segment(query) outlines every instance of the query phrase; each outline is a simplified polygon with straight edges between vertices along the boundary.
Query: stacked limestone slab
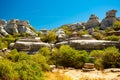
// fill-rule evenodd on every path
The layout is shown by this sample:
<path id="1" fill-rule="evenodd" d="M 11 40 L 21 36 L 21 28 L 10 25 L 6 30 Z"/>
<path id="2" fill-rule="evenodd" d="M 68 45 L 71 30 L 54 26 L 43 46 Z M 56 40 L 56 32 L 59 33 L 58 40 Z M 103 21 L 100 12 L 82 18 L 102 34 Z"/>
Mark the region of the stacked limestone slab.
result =
<path id="1" fill-rule="evenodd" d="M 21 33 L 19 34 L 26 33 L 32 36 L 36 36 L 37 34 L 29 28 L 31 27 L 31 26 L 28 21 L 21 20 L 15 19 L 13 19 L 9 21 L 8 22 L 4 20 L 0 20 L 0 34 L 4 36 L 7 36 L 8 34 Z"/>
<path id="2" fill-rule="evenodd" d="M 107 27 L 111 27 L 115 21 L 120 21 L 120 17 L 118 17 L 116 16 L 117 10 L 108 10 L 110 11 L 106 12 L 106 17 L 100 22 L 98 17 L 94 14 L 91 14 L 87 22 L 78 23 L 74 24 L 69 24 L 64 26 L 67 26 L 72 29 L 75 30 L 79 30 L 83 28 L 88 29 L 94 28 L 99 26 L 101 29 L 106 29 Z"/>

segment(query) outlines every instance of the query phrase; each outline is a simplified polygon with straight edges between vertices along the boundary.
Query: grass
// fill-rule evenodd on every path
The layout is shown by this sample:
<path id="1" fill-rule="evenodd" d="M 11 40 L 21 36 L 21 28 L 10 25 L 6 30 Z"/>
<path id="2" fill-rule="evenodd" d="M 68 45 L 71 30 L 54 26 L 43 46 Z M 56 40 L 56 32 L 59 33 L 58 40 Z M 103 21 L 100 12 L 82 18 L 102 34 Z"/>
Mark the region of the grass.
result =
<path id="1" fill-rule="evenodd" d="M 44 73 L 46 74 L 46 76 L 45 80 L 73 80 L 71 78 L 59 72 L 53 72 L 55 73 L 49 72 Z"/>

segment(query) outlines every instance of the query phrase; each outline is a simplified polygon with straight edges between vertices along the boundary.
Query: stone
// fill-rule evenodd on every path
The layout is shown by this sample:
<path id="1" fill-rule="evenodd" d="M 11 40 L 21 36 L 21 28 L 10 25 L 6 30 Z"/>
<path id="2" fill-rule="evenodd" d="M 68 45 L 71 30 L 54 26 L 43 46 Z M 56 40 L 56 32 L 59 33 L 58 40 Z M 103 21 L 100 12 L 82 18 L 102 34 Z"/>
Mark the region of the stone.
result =
<path id="1" fill-rule="evenodd" d="M 111 10 L 107 12 L 106 13 L 106 17 L 102 20 L 101 25 L 101 29 L 107 29 L 105 28 L 109 27 L 113 26 L 113 24 L 116 20 L 117 22 L 116 14 L 117 10 Z"/>
<path id="2" fill-rule="evenodd" d="M 3 26 L 7 24 L 7 22 L 3 19 L 1 19 L 0 22 L 0 26 Z"/>
<path id="3" fill-rule="evenodd" d="M 62 26 L 67 26 L 69 29 L 78 31 L 84 28 L 85 28 L 84 24 L 79 22 L 80 23 L 70 24 L 64 25 Z"/>
<path id="4" fill-rule="evenodd" d="M 42 42 L 38 39 L 29 39 L 25 38 L 27 39 L 23 39 L 17 40 L 13 45 L 13 43 L 9 45 L 11 45 L 11 49 L 17 49 L 19 51 L 25 51 L 29 53 L 36 52 L 37 51 L 42 47 L 49 47 L 50 49 L 50 44 Z"/>
<path id="5" fill-rule="evenodd" d="M 49 31 L 46 29 L 41 29 L 40 32 L 41 34 L 46 35 L 47 35 Z"/>
<path id="6" fill-rule="evenodd" d="M 120 42 L 116 41 L 112 41 L 100 40 L 68 40 L 70 41 L 65 41 L 56 43 L 56 47 L 58 47 L 58 48 L 62 45 L 69 45 L 73 48 L 79 50 L 88 50 L 86 51 L 97 50 L 104 49 L 108 47 L 115 46 L 118 48 L 120 48 Z"/>
<path id="7" fill-rule="evenodd" d="M 11 19 L 11 20 L 7 22 L 6 26 L 4 28 L 7 33 L 11 34 L 18 33 L 23 34 L 21 33 L 26 33 L 32 36 L 37 36 L 37 34 L 33 31 L 32 31 L 30 27 L 31 27 L 31 26 L 28 21 L 21 20 L 15 19 Z"/>
<path id="8" fill-rule="evenodd" d="M 85 63 L 82 69 L 84 72 L 93 71 L 95 71 L 95 68 L 93 63 Z"/>
<path id="9" fill-rule="evenodd" d="M 107 35 L 108 36 L 117 35 L 115 36 L 120 36 L 120 31 L 110 31 L 112 32 L 108 32 Z"/>
<path id="10" fill-rule="evenodd" d="M 0 26 L 0 34 L 4 36 L 7 36 L 8 34 L 5 30 L 3 26 Z"/>
<path id="11" fill-rule="evenodd" d="M 66 39 L 66 35 L 64 31 L 62 29 L 58 29 L 60 30 L 56 31 L 56 34 L 58 41 L 64 41 Z"/>
<path id="12" fill-rule="evenodd" d="M 98 20 L 99 18 L 93 14 L 92 13 L 89 19 L 85 25 L 86 29 L 92 28 L 96 27 L 100 25 L 100 22 Z"/>

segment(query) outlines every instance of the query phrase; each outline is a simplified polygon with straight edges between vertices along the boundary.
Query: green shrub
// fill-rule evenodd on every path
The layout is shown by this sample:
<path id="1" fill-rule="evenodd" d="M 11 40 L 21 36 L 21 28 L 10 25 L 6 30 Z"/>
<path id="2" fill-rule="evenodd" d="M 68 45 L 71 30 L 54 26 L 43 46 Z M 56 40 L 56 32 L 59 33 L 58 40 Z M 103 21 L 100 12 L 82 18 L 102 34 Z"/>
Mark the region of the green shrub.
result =
<path id="1" fill-rule="evenodd" d="M 78 51 L 74 49 L 67 45 L 62 45 L 64 46 L 61 46 L 58 52 L 59 52 L 57 56 L 56 55 L 57 64 L 60 65 L 67 67 L 81 68 L 82 67 L 84 63 L 88 61 L 88 53 L 85 51 Z"/>
<path id="2" fill-rule="evenodd" d="M 109 47 L 105 49 L 103 54 L 104 54 L 102 58 L 102 63 L 104 66 L 104 68 L 107 68 L 116 67 L 114 68 L 118 67 L 116 68 L 120 67 L 120 56 L 119 49 L 118 49 L 115 47 Z"/>
<path id="3" fill-rule="evenodd" d="M 115 41 L 119 41 L 120 40 L 120 36 L 111 35 L 113 36 L 109 36 L 105 37 L 105 40 Z"/>
<path id="4" fill-rule="evenodd" d="M 19 76 L 15 70 L 14 71 L 13 65 L 14 63 L 8 60 L 4 59 L 0 60 L 0 79 L 3 80 L 17 80 Z"/>
<path id="5" fill-rule="evenodd" d="M 120 30 L 120 21 L 115 21 L 113 25 L 113 29 L 116 30 Z"/>

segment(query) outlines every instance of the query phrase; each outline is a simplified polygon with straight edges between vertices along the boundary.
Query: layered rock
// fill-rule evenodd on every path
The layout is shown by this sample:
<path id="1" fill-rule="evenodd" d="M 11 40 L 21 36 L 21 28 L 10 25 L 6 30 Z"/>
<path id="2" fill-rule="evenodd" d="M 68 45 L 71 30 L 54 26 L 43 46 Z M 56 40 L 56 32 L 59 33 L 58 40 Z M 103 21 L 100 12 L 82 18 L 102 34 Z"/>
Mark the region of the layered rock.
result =
<path id="1" fill-rule="evenodd" d="M 60 30 L 56 31 L 56 34 L 58 41 L 64 41 L 66 39 L 66 35 L 64 31 L 62 29 L 58 29 Z"/>
<path id="2" fill-rule="evenodd" d="M 106 27 L 111 27 L 115 21 L 116 21 L 120 18 L 116 18 L 116 14 L 117 10 L 111 10 L 107 12 L 106 13 L 106 17 L 102 20 L 101 24 L 101 28 L 104 29 L 108 28 Z"/>
<path id="3" fill-rule="evenodd" d="M 118 48 L 120 48 L 120 42 L 115 41 L 111 41 L 99 40 L 71 40 L 67 41 L 56 43 L 56 47 L 60 47 L 62 45 L 69 45 L 75 49 L 82 50 L 94 50 L 101 49 L 105 49 L 106 47 L 115 46 Z"/>
<path id="4" fill-rule="evenodd" d="M 10 46 L 11 49 L 17 49 L 19 51 L 26 51 L 31 53 L 32 52 L 38 51 L 41 47 L 49 47 L 50 49 L 50 44 L 46 43 L 40 41 L 40 39 L 21 39 L 15 42 L 16 43 L 11 43 Z"/>
<path id="5" fill-rule="evenodd" d="M 21 20 L 15 19 L 13 19 L 9 21 L 8 22 L 2 19 L 0 21 L 0 34 L 6 36 L 9 34 L 20 33 L 20 34 L 25 33 L 30 34 L 28 35 L 36 36 L 37 35 L 32 29 L 31 31 L 31 26 L 28 21 Z"/>
<path id="6" fill-rule="evenodd" d="M 65 25 L 62 26 L 67 26 L 68 27 L 72 30 L 77 30 L 77 31 L 82 29 L 85 28 L 84 23 L 77 23 L 73 24 L 69 24 Z"/>
<path id="7" fill-rule="evenodd" d="M 8 23 L 3 19 L 1 19 L 0 22 L 0 26 L 4 26 Z"/>
<path id="8" fill-rule="evenodd" d="M 0 34 L 4 36 L 7 36 L 8 34 L 5 30 L 3 26 L 0 26 Z"/>
<path id="9" fill-rule="evenodd" d="M 7 23 L 5 20 L 1 19 L 0 22 L 0 34 L 4 36 L 7 36 L 9 34 L 4 30 L 6 29 L 4 29 Z"/>
<path id="10" fill-rule="evenodd" d="M 99 26 L 100 24 L 99 19 L 98 21 L 99 18 L 93 14 L 92 13 L 89 19 L 85 25 L 86 27 L 86 29 L 93 28 Z"/>
<path id="11" fill-rule="evenodd" d="M 24 21 L 15 19 L 13 19 L 9 21 L 6 26 L 5 29 L 9 34 L 19 33 L 22 34 L 20 33 L 25 33 L 35 36 L 37 34 L 31 30 L 30 27 L 31 27 L 28 21 Z"/>

